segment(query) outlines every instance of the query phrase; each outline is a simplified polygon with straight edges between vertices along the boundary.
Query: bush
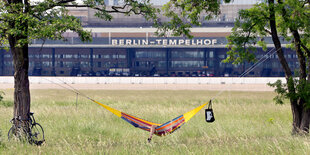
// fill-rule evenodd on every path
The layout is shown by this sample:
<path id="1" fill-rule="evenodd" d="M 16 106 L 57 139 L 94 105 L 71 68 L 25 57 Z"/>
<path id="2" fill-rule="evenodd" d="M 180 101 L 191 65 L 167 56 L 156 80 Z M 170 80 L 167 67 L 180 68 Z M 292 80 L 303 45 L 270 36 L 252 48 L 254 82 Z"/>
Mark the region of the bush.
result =
<path id="1" fill-rule="evenodd" d="M 14 102 L 12 101 L 0 101 L 0 106 L 8 107 L 12 107 L 14 104 Z"/>
<path id="2" fill-rule="evenodd" d="M 12 107 L 14 104 L 14 102 L 12 101 L 4 101 L 3 98 L 5 97 L 2 97 L 6 94 L 2 91 L 0 91 L 0 106 L 8 107 Z"/>

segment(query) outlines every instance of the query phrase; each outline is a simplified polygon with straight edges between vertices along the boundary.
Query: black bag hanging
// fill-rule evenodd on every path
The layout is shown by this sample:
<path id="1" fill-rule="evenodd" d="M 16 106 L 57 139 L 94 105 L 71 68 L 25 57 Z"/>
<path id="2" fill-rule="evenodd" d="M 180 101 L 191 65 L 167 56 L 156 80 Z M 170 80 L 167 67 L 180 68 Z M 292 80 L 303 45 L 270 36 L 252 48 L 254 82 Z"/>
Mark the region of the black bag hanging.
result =
<path id="1" fill-rule="evenodd" d="M 211 123 L 215 121 L 214 115 L 212 107 L 212 103 L 210 99 L 210 101 L 207 109 L 205 109 L 205 116 L 206 122 Z"/>

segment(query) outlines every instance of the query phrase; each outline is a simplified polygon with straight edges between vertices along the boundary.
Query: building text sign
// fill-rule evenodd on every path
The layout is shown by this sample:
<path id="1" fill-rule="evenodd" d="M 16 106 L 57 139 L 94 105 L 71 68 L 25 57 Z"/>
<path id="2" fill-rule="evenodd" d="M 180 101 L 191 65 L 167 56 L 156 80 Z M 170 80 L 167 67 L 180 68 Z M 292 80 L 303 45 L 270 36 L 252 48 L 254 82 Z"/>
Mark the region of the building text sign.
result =
<path id="1" fill-rule="evenodd" d="M 217 44 L 217 39 L 113 39 L 112 38 L 111 43 L 113 46 L 129 46 L 140 45 L 144 46 L 151 45 L 155 45 L 172 46 L 191 46 L 198 45 L 207 46 L 211 46 Z"/>

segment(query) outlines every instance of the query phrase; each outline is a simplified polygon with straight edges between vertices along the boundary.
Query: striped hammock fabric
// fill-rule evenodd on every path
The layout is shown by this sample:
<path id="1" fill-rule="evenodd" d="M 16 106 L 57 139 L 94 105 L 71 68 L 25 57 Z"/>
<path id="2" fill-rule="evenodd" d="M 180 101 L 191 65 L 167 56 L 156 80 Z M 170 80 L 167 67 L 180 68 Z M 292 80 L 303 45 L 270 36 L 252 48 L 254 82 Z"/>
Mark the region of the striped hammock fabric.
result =
<path id="1" fill-rule="evenodd" d="M 91 100 L 94 102 L 100 105 L 111 112 L 117 116 L 121 118 L 135 127 L 139 128 L 146 131 L 150 131 L 150 130 L 153 125 L 157 126 L 155 129 L 155 134 L 158 136 L 164 136 L 172 133 L 178 129 L 188 121 L 198 112 L 205 106 L 209 103 L 206 103 L 196 108 L 165 123 L 161 124 L 155 123 L 136 117 L 125 113 L 118 110 L 112 108 L 108 106 L 94 100 Z"/>

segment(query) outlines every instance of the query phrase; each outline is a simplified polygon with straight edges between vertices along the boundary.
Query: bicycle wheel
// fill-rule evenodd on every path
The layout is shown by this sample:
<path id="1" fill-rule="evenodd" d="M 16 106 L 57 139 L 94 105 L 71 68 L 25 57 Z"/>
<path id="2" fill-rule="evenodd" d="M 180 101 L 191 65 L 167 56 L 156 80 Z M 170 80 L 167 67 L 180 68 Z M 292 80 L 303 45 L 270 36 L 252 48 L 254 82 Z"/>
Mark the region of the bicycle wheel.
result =
<path id="1" fill-rule="evenodd" d="M 41 143 L 44 142 L 44 131 L 42 127 L 39 123 L 36 123 L 31 126 L 31 131 L 30 136 L 32 141 L 37 144 L 37 143 Z"/>
<path id="2" fill-rule="evenodd" d="M 16 128 L 13 126 L 12 126 L 9 131 L 8 134 L 8 138 L 9 142 L 11 140 L 23 140 L 22 135 L 23 133 L 16 131 Z"/>

